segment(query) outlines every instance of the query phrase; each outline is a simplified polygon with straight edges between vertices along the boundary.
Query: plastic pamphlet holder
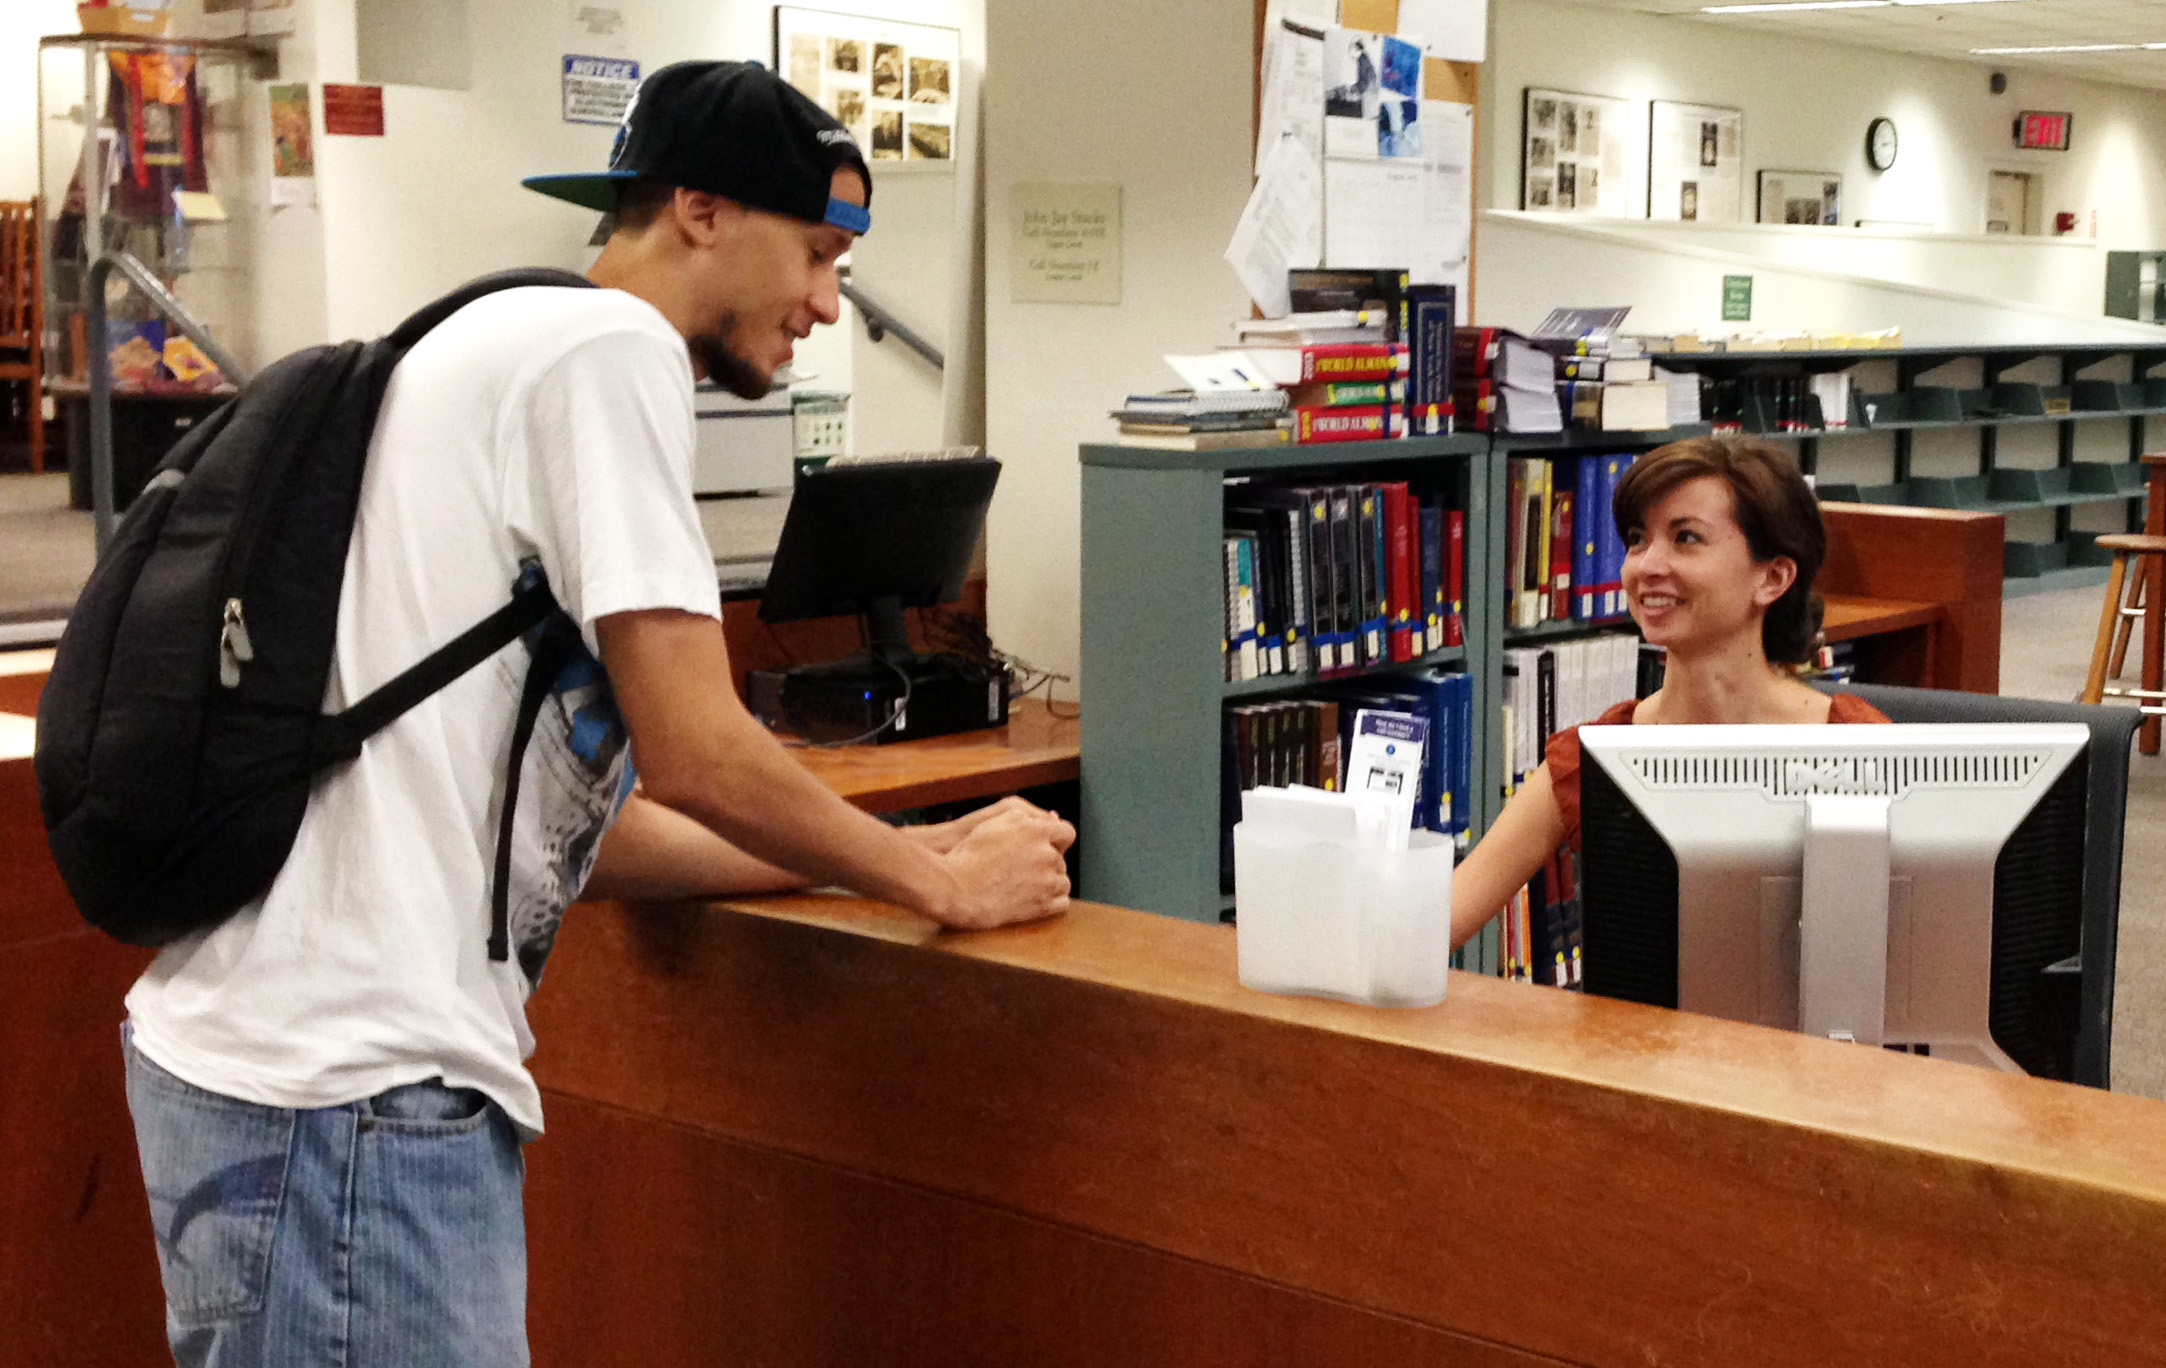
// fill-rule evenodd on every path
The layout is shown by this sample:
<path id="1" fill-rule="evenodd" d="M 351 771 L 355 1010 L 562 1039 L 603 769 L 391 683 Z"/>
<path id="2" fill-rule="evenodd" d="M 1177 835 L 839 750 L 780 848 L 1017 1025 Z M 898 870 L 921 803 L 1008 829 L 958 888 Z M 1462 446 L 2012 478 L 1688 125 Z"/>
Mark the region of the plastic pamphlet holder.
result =
<path id="1" fill-rule="evenodd" d="M 1381 1006 L 1431 1006 L 1445 998 L 1450 947 L 1450 890 L 1455 848 L 1449 836 L 1425 831 L 1412 832 L 1409 850 L 1385 851 L 1332 840 L 1263 833 L 1244 821 L 1234 827 L 1238 977 L 1243 986 L 1262 991 L 1311 995 Z"/>

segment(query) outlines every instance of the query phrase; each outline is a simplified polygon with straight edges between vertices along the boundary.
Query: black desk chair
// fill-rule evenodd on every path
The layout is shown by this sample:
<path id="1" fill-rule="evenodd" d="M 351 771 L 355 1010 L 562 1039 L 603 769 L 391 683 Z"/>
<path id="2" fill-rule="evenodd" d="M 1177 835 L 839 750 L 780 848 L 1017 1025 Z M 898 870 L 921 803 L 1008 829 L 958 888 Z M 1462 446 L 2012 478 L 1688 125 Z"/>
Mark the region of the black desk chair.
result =
<path id="1" fill-rule="evenodd" d="M 2079 974 L 2079 1022 L 2075 1047 L 2073 1081 L 2103 1089 L 2110 1088 L 2110 1051 L 2123 837 L 2131 740 L 2142 719 L 2134 710 L 2001 696 L 1894 686 L 1847 684 L 1821 687 L 1828 693 L 1851 693 L 1874 705 L 1896 723 L 2081 723 L 2091 728 L 2092 740 L 2088 749 L 2085 864 L 2080 962 L 2054 967 Z"/>

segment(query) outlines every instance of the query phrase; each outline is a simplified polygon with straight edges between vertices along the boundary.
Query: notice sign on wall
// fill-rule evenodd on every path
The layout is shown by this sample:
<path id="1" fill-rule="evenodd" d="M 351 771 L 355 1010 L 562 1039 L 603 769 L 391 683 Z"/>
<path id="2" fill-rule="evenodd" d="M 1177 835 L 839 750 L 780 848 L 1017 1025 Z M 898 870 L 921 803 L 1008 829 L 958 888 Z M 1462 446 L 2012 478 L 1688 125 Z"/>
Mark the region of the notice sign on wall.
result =
<path id="1" fill-rule="evenodd" d="M 377 85 L 327 84 L 324 88 L 324 130 L 327 135 L 384 137 L 383 87 Z"/>
<path id="2" fill-rule="evenodd" d="M 1117 304 L 1121 301 L 1122 246 L 1121 186 L 1109 184 L 1022 184 L 1012 189 L 1013 263 L 1010 295 L 1015 302 Z"/>
<path id="3" fill-rule="evenodd" d="M 563 118 L 568 122 L 615 125 L 621 122 L 641 78 L 637 61 L 590 56 L 564 55 L 562 78 Z"/>
<path id="4" fill-rule="evenodd" d="M 1722 320 L 1727 321 L 1750 321 L 1752 316 L 1753 277 L 1749 275 L 1725 275 L 1723 279 L 1722 300 Z"/>

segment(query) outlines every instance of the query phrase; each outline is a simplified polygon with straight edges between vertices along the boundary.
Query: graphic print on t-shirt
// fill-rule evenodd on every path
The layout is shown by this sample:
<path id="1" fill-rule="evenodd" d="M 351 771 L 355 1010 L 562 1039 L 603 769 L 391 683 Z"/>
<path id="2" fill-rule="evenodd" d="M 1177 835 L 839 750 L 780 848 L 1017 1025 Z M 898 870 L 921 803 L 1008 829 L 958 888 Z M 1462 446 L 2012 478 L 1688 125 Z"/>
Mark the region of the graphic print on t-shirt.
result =
<path id="1" fill-rule="evenodd" d="M 508 918 L 510 945 L 531 990 L 540 977 L 566 908 L 585 881 L 611 819 L 630 791 L 631 775 L 625 761 L 628 737 L 601 664 L 581 643 L 560 670 L 537 719 L 524 761 L 518 809 L 515 813 Z M 526 656 L 513 655 L 523 669 Z"/>

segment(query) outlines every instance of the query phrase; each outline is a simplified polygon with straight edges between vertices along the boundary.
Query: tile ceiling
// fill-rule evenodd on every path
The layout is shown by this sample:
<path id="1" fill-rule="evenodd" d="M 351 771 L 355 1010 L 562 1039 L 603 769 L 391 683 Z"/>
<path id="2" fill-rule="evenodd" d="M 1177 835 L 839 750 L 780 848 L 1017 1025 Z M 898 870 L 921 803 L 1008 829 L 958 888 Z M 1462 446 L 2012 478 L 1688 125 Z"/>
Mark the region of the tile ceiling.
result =
<path id="1" fill-rule="evenodd" d="M 1886 5 L 1841 9 L 1805 9 L 1722 15 L 1703 14 L 1704 6 L 1737 0 L 1576 0 L 1582 4 L 1690 17 L 1704 22 L 1796 33 L 1816 38 L 1972 62 L 1995 67 L 2044 69 L 2093 80 L 2166 90 L 2166 0 L 1988 0 L 1978 3 L 1931 3 L 1924 0 L 1897 0 Z M 2055 45 L 2159 43 L 2160 48 L 2084 53 L 1974 55 L 1973 49 Z"/>

